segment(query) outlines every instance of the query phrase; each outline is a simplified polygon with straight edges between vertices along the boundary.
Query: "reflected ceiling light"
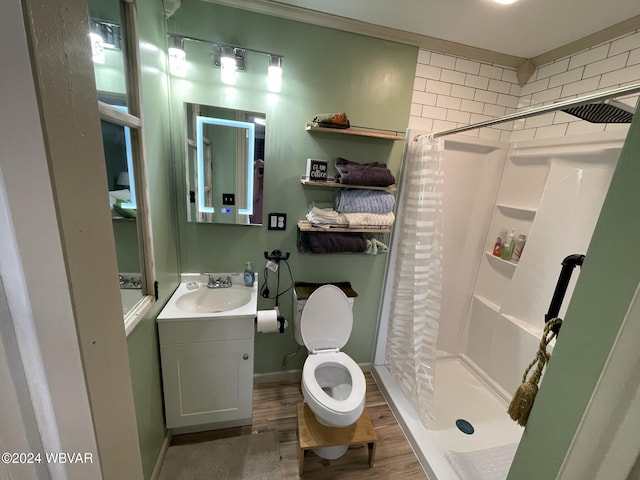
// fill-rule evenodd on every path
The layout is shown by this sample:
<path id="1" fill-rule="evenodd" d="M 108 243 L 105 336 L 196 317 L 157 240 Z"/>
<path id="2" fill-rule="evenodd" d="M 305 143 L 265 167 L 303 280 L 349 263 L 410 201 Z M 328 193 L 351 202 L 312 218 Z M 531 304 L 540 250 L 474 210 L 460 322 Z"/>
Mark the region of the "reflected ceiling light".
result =
<path id="1" fill-rule="evenodd" d="M 95 19 L 90 19 L 90 35 L 89 33 L 92 51 L 92 59 L 94 63 L 104 64 L 106 60 L 105 53 L 105 49 L 120 50 L 120 26 L 113 23 Z"/>
<path id="2" fill-rule="evenodd" d="M 277 93 L 281 92 L 282 80 L 282 57 L 277 55 L 269 54 L 269 61 L 267 81 L 267 87 L 269 91 Z"/>
<path id="3" fill-rule="evenodd" d="M 515 3 L 518 0 L 492 0 L 495 2 L 503 5 L 507 5 Z"/>
<path id="4" fill-rule="evenodd" d="M 91 44 L 92 60 L 95 63 L 100 64 L 104 64 L 106 61 L 104 50 L 104 42 L 102 38 L 99 34 L 91 32 L 89 35 Z"/>
<path id="5" fill-rule="evenodd" d="M 168 57 L 169 55 L 169 69 L 171 74 L 175 76 L 182 77 L 186 77 L 186 54 L 184 48 L 184 42 L 182 38 L 171 36 L 170 35 L 169 40 Z"/>

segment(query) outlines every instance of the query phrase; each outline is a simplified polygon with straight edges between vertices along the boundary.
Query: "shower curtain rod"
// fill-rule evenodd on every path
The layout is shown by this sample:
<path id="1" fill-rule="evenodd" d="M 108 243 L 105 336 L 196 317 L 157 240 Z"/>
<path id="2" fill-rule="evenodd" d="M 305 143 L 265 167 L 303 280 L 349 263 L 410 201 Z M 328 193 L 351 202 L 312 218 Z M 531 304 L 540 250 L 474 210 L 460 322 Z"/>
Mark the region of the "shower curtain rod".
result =
<path id="1" fill-rule="evenodd" d="M 630 85 L 583 96 L 558 102 L 551 104 L 533 108 L 494 119 L 448 130 L 437 132 L 427 135 L 433 138 L 437 138 L 453 134 L 495 125 L 506 122 L 530 117 L 545 113 L 556 111 L 593 102 L 602 101 L 626 94 L 640 93 L 640 82 Z M 414 138 L 415 141 L 420 135 Z"/>

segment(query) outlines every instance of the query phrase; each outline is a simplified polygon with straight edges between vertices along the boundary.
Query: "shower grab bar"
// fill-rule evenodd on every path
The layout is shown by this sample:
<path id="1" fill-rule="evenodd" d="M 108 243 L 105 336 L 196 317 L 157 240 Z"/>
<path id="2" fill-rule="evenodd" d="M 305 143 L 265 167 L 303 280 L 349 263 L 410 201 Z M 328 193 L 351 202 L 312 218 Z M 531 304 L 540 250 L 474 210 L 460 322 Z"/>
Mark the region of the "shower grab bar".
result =
<path id="1" fill-rule="evenodd" d="M 574 269 L 577 265 L 581 267 L 584 261 L 585 255 L 579 254 L 573 254 L 564 258 L 562 262 L 562 267 L 552 298 L 547 314 L 545 314 L 545 324 L 558 316 L 565 295 Z M 558 335 L 562 323 L 562 319 L 551 329 Z"/>

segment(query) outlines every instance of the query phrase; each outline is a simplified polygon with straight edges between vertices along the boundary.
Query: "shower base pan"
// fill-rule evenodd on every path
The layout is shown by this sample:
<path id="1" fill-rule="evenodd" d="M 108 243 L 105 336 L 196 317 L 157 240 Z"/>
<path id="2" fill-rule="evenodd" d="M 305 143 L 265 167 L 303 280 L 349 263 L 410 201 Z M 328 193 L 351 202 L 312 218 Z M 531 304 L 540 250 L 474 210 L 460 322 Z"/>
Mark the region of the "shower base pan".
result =
<path id="1" fill-rule="evenodd" d="M 448 459 L 457 458 L 475 458 L 470 452 L 488 451 L 508 445 L 513 447 L 519 443 L 523 429 L 510 419 L 506 412 L 508 405 L 507 400 L 493 388 L 490 383 L 485 381 L 472 364 L 463 357 L 444 356 L 438 358 L 436 365 L 436 391 L 434 401 L 435 420 L 429 428 L 425 428 L 418 419 L 418 414 L 392 378 L 386 366 L 374 366 L 373 373 L 378 384 L 413 447 L 420 462 L 429 477 L 435 480 L 464 480 L 466 476 L 459 469 L 460 462 L 452 464 Z M 501 461 L 505 478 L 511 461 Z M 515 448 L 508 448 L 505 450 L 515 452 Z"/>

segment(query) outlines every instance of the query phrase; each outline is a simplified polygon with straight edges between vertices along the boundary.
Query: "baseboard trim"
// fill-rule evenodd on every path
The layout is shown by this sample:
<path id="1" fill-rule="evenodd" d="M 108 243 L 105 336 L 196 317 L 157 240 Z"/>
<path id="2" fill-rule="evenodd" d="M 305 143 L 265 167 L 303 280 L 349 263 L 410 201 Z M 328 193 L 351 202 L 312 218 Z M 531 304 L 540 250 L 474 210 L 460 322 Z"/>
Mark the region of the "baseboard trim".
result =
<path id="1" fill-rule="evenodd" d="M 160 471 L 169 446 L 171 441 L 172 436 L 170 430 L 167 430 L 164 437 L 162 445 L 150 476 L 148 480 L 157 480 L 159 477 Z"/>
<path id="2" fill-rule="evenodd" d="M 302 375 L 302 369 L 294 369 L 290 370 L 277 372 L 271 372 L 254 374 L 254 385 L 279 382 L 297 382 L 301 381 Z M 358 363 L 364 373 L 369 373 L 372 369 L 372 362 Z"/>

